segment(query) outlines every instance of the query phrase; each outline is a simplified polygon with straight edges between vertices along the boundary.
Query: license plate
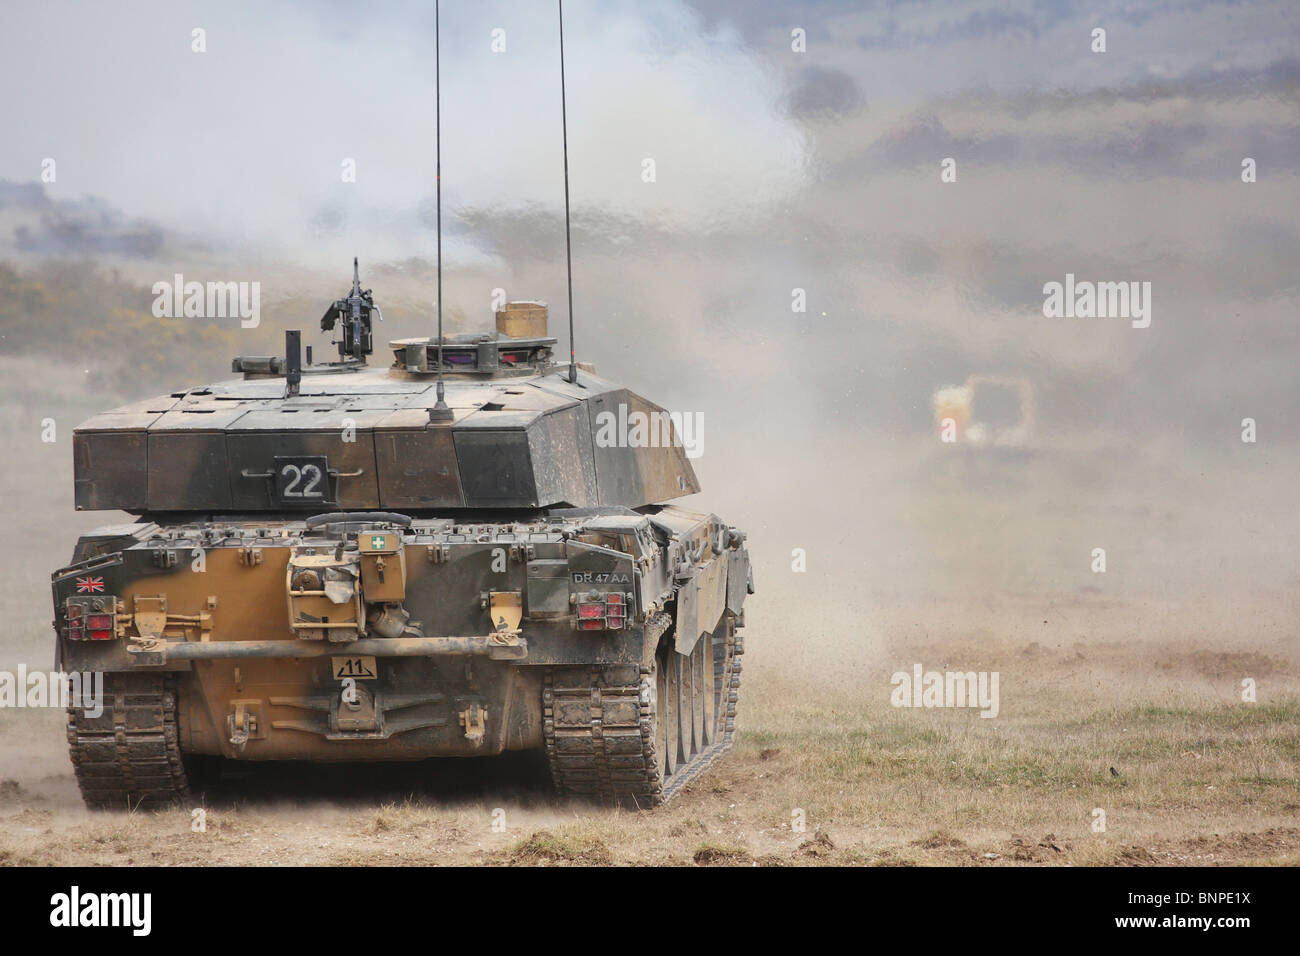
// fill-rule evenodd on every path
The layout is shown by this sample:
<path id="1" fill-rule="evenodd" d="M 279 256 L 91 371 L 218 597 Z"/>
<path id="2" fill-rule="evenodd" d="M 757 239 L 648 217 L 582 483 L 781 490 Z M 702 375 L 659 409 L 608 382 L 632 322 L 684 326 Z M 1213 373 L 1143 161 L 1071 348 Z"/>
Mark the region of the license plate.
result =
<path id="1" fill-rule="evenodd" d="M 377 679 L 377 671 L 376 658 L 372 656 L 364 656 L 360 657 L 332 657 L 333 679 L 340 680 L 349 678 L 356 679 Z"/>

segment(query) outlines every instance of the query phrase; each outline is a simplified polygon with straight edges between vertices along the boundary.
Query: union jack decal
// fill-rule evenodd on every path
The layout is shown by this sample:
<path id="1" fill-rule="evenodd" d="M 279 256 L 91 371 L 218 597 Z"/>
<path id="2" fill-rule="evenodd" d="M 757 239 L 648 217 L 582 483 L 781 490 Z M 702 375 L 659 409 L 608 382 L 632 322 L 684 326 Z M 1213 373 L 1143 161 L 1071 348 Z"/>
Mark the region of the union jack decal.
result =
<path id="1" fill-rule="evenodd" d="M 102 576 L 92 576 L 90 577 L 80 577 L 76 579 L 76 589 L 78 593 L 90 593 L 103 592 L 105 588 L 104 584 L 104 580 Z"/>

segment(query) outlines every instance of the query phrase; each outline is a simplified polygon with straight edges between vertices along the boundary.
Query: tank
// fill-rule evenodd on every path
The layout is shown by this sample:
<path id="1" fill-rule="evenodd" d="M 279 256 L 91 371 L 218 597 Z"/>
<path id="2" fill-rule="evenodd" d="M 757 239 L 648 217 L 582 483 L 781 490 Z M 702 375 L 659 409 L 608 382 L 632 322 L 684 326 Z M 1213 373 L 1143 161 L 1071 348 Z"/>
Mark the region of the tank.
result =
<path id="1" fill-rule="evenodd" d="M 85 804 L 96 809 L 152 807 L 186 800 L 213 757 L 231 761 L 403 761 L 543 750 L 557 792 L 644 807 L 662 804 L 713 763 L 732 743 L 743 650 L 744 601 L 754 588 L 744 533 L 714 516 L 667 503 L 700 490 L 694 470 L 667 411 L 583 366 L 556 364 L 544 304 L 510 303 L 489 332 L 393 341 L 391 365 L 372 364 L 372 316 L 383 316 L 354 266 L 352 291 L 329 306 L 320 327 L 339 334 L 327 361 L 302 360 L 299 331 L 287 331 L 285 355 L 236 357 L 233 379 L 130 404 L 91 418 L 73 434 L 76 508 L 129 512 L 136 522 L 98 528 L 79 538 L 70 564 L 52 575 L 58 667 L 67 674 L 103 673 L 103 707 L 72 706 L 66 727 L 72 762 Z"/>

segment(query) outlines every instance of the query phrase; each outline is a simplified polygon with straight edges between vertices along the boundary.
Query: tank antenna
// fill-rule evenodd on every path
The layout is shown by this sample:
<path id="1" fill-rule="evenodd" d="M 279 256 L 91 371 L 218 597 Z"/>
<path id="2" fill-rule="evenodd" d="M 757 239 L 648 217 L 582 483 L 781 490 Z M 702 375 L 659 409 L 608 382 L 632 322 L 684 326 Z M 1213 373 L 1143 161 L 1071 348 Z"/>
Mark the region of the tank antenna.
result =
<path id="1" fill-rule="evenodd" d="M 577 383 L 577 373 L 574 342 L 574 329 L 570 219 L 570 199 L 567 148 L 567 114 L 565 88 L 563 26 L 563 0 L 558 0 L 561 86 L 563 159 L 565 200 L 565 228 L 570 350 L 570 360 L 568 372 L 568 382 Z"/>
<path id="2" fill-rule="evenodd" d="M 441 236 L 441 150 L 440 127 L 440 44 L 439 3 L 435 1 L 435 128 L 436 150 L 436 206 L 437 260 L 437 295 L 438 375 L 436 387 L 436 404 L 429 412 L 430 422 L 448 422 L 454 419 L 453 412 L 446 403 L 443 376 L 442 271 Z"/>

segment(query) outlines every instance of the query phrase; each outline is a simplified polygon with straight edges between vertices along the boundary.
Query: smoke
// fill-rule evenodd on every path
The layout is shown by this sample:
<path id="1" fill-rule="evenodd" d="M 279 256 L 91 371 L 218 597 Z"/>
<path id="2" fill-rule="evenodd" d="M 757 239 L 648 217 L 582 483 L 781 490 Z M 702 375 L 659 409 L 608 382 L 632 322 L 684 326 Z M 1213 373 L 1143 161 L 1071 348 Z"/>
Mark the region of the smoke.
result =
<path id="1" fill-rule="evenodd" d="M 21 4 L 7 12 L 9 39 L 2 74 L 13 83 L 36 79 L 42 94 L 11 102 L 9 123 L 25 133 L 0 145 L 0 176 L 24 181 L 38 175 L 42 158 L 56 160 L 55 198 L 96 195 L 193 239 L 316 263 L 337 260 L 363 248 L 371 260 L 431 254 L 436 141 L 432 5 L 413 1 L 360 10 L 353 4 L 268 3 L 251 6 L 203 3 L 145 3 L 126 11 L 92 5 Z M 782 85 L 726 26 L 704 31 L 696 14 L 682 3 L 572 3 L 565 12 L 570 160 L 575 210 L 607 209 L 670 226 L 723 217 L 740 207 L 787 198 L 802 180 L 803 133 L 780 112 Z M 563 201 L 557 20 L 553 6 L 518 2 L 460 3 L 442 3 L 442 132 L 443 193 L 450 253 L 473 259 L 475 239 L 458 231 L 453 210 L 522 208 L 531 203 L 559 210 Z M 654 164 L 654 181 L 646 182 L 647 159 Z M 351 162 L 356 181 L 344 179 Z"/>
<path id="2" fill-rule="evenodd" d="M 1046 621 L 1080 635 L 1281 634 L 1293 619 L 1297 408 L 1296 155 L 1294 25 L 1283 4 L 1085 9 L 1038 7 L 1003 14 L 979 4 L 923 4 L 870 12 L 853 3 L 746 4 L 700 0 L 691 4 L 566 4 L 577 357 L 671 410 L 703 414 L 709 441 L 696 467 L 706 491 L 685 504 L 714 511 L 749 533 L 758 586 L 750 617 L 758 646 L 807 633 L 832 644 L 871 631 L 936 626 L 1029 636 Z M 110 8 L 24 4 L 11 10 L 3 76 L 40 78 L 43 95 L 9 103 L 15 136 L 0 143 L 0 176 L 22 185 L 0 212 L 0 244 L 25 270 L 89 247 L 141 289 L 137 313 L 147 315 L 150 283 L 182 271 L 188 278 L 262 281 L 264 327 L 239 339 L 243 352 L 267 351 L 283 328 L 306 327 L 346 286 L 351 254 L 386 312 L 379 340 L 429 332 L 434 280 L 432 15 L 425 4 L 234 7 L 193 3 Z M 551 303 L 552 331 L 567 341 L 555 18 L 547 5 L 443 3 L 443 173 L 449 331 L 488 327 L 493 290 Z M 7 568 L 6 606 L 36 629 L 46 623 L 44 570 L 64 562 L 76 530 L 112 518 L 71 513 L 70 443 L 39 444 L 37 423 L 51 414 L 68 427 L 97 408 L 186 384 L 175 343 L 119 396 L 86 387 L 55 401 L 50 362 L 94 366 L 49 342 L 9 366 L 4 496 L 24 549 Z M 1033 431 L 1011 449 L 942 444 L 934 419 L 935 390 L 980 378 L 1026 383 L 1033 396 Z M 1151 282 L 1151 328 L 1115 319 L 1045 319 L 1042 287 L 1070 273 L 1091 281 Z M 119 247 L 41 216 L 85 217 L 89 196 L 106 205 L 106 235 L 162 235 L 154 248 Z M 226 353 L 194 334 L 211 378 L 225 375 Z M 34 199 L 30 188 L 44 156 L 58 160 L 58 179 Z M 72 318 L 108 354 L 94 308 Z M 1108 29 L 1108 53 L 1091 54 L 1087 38 L 1098 23 Z M 207 53 L 190 52 L 193 28 L 206 29 Z M 792 28 L 807 30 L 807 52 L 791 50 Z M 355 184 L 339 177 L 346 158 L 357 161 Z M 506 53 L 491 52 L 496 28 L 505 29 Z M 1242 181 L 1244 158 L 1256 162 L 1256 182 Z"/>

